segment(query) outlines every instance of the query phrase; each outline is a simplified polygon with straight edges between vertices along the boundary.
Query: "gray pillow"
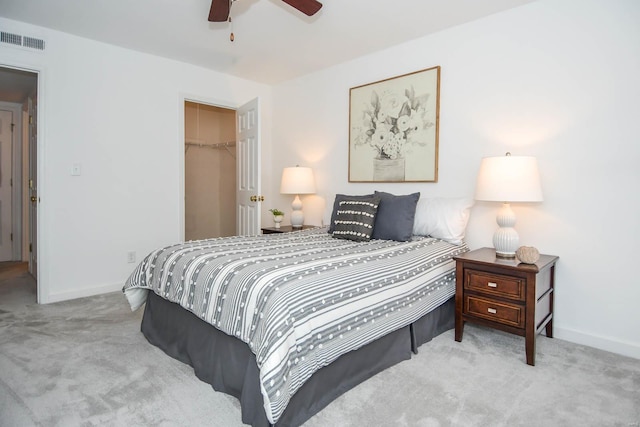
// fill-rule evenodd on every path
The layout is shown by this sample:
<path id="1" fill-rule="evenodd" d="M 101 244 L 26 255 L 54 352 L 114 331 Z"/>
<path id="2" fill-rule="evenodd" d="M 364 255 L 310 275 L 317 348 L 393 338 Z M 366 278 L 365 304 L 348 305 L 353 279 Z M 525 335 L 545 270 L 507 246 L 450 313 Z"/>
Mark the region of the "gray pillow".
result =
<path id="1" fill-rule="evenodd" d="M 379 197 L 373 196 L 366 199 L 362 198 L 356 199 L 345 199 L 339 202 L 339 205 L 336 211 L 336 218 L 334 224 L 334 229 L 332 237 L 357 241 L 370 241 L 380 200 Z"/>
<path id="2" fill-rule="evenodd" d="M 351 200 L 359 200 L 368 199 L 374 196 L 373 194 L 363 195 L 352 195 L 336 194 L 334 201 L 328 233 L 333 233 L 335 225 L 335 221 L 337 213 L 337 209 L 339 208 L 339 203 L 344 200 L 350 199 Z"/>
<path id="3" fill-rule="evenodd" d="M 398 196 L 388 193 L 375 191 L 375 196 L 380 196 L 380 203 L 376 217 L 372 238 L 379 239 L 401 241 L 406 241 L 410 240 L 412 236 L 417 203 L 420 196 L 419 192 L 407 195 Z"/>

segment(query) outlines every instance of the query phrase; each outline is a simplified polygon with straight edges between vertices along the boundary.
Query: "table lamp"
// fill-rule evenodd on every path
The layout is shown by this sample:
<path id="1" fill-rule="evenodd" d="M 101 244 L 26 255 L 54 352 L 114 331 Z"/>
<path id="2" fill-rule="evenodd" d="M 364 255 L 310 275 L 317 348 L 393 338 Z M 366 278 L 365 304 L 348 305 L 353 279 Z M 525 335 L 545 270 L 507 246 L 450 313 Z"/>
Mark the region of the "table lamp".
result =
<path id="1" fill-rule="evenodd" d="M 496 250 L 496 256 L 503 258 L 514 258 L 519 245 L 519 237 L 517 232 L 514 228 L 516 217 L 510 206 L 510 202 L 542 202 L 543 198 L 536 157 L 526 156 L 512 156 L 507 152 L 505 156 L 493 157 L 486 157 L 482 159 L 477 179 L 475 199 L 481 201 L 498 201 L 504 203 L 497 215 L 496 220 L 499 226 L 493 237 L 493 244 Z"/>
<path id="2" fill-rule="evenodd" d="M 315 182 L 312 169 L 307 167 L 294 166 L 296 167 L 287 167 L 283 169 L 280 191 L 281 194 L 296 194 L 292 203 L 291 224 L 292 228 L 302 228 L 304 221 L 304 217 L 302 209 L 302 203 L 299 197 L 302 194 L 311 194 L 315 193 Z"/>

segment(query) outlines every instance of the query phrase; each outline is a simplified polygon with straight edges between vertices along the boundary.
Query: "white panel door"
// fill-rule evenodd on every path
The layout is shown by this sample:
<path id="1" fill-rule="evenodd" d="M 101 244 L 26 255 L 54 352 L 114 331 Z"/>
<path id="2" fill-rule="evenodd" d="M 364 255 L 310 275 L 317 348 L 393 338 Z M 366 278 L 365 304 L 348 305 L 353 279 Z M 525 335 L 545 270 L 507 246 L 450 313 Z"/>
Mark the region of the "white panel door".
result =
<path id="1" fill-rule="evenodd" d="M 12 164 L 12 160 L 13 111 L 0 110 L 0 262 L 13 260 L 12 218 L 12 189 L 11 182 L 13 171 Z"/>
<path id="2" fill-rule="evenodd" d="M 260 193 L 260 134 L 259 111 L 259 100 L 256 98 L 237 109 L 237 133 L 236 137 L 237 145 L 237 192 L 236 196 L 237 206 L 237 235 L 255 235 L 260 233 L 260 208 L 262 197 Z"/>

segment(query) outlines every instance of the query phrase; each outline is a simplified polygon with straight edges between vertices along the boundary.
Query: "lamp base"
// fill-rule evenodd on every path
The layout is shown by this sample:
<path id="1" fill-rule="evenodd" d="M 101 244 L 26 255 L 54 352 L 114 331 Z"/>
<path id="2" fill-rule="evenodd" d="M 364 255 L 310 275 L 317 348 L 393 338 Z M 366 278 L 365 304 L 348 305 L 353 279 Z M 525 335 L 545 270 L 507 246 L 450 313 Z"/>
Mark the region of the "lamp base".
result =
<path id="1" fill-rule="evenodd" d="M 515 214 L 508 203 L 504 203 L 502 208 L 498 213 L 496 220 L 500 228 L 494 233 L 493 240 L 494 247 L 496 251 L 496 257 L 510 259 L 515 258 L 516 254 L 515 253 L 519 246 L 519 236 L 517 232 L 513 227 L 516 221 L 516 217 Z"/>
<path id="2" fill-rule="evenodd" d="M 516 258 L 515 254 L 506 254 L 500 253 L 496 251 L 496 255 L 495 253 L 496 258 L 505 259 L 514 259 Z"/>
<path id="3" fill-rule="evenodd" d="M 292 203 L 291 224 L 292 228 L 296 229 L 298 228 L 302 228 L 304 221 L 304 217 L 302 209 L 302 202 L 297 194 Z"/>

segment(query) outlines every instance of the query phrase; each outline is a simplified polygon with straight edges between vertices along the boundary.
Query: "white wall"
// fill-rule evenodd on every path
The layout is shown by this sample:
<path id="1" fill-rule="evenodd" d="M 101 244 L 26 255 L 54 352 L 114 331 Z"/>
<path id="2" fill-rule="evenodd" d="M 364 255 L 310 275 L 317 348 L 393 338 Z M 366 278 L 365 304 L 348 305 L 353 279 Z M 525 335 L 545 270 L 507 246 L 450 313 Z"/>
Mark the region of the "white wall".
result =
<path id="1" fill-rule="evenodd" d="M 545 199 L 541 204 L 515 206 L 521 243 L 538 247 L 542 253 L 558 254 L 555 325 L 556 337 L 640 358 L 640 315 L 636 307 L 640 297 L 640 281 L 632 267 L 637 261 L 640 209 L 640 147 L 636 125 L 640 114 L 640 4 L 634 0 L 543 0 L 388 49 L 275 87 L 273 142 L 279 156 L 273 156 L 273 171 L 297 164 L 314 168 L 319 194 L 303 198 L 307 223 L 320 224 L 336 192 L 363 194 L 375 189 L 404 194 L 419 190 L 423 196 L 472 196 L 481 157 L 511 153 L 538 157 Z M 348 88 L 437 65 L 442 65 L 438 183 L 410 184 L 348 184 Z M 473 210 L 467 234 L 470 247 L 490 246 L 498 205 L 478 202 Z M 272 200 L 279 207 L 289 209 L 290 198 L 278 195 L 275 182 Z"/>
<path id="2" fill-rule="evenodd" d="M 2 30 L 46 39 L 46 51 L 39 53 L 0 45 L 0 64 L 40 71 L 39 110 L 39 186 L 41 201 L 39 208 L 39 302 L 51 302 L 120 289 L 135 265 L 127 263 L 127 251 L 136 251 L 138 260 L 156 247 L 181 240 L 184 235 L 183 210 L 183 180 L 184 150 L 183 109 L 185 97 L 233 108 L 260 96 L 262 112 L 262 142 L 266 153 L 270 152 L 271 87 L 197 67 L 112 46 L 54 31 L 0 18 Z M 70 176 L 73 163 L 81 163 L 81 176 Z M 263 172 L 270 174 L 267 156 Z"/>

